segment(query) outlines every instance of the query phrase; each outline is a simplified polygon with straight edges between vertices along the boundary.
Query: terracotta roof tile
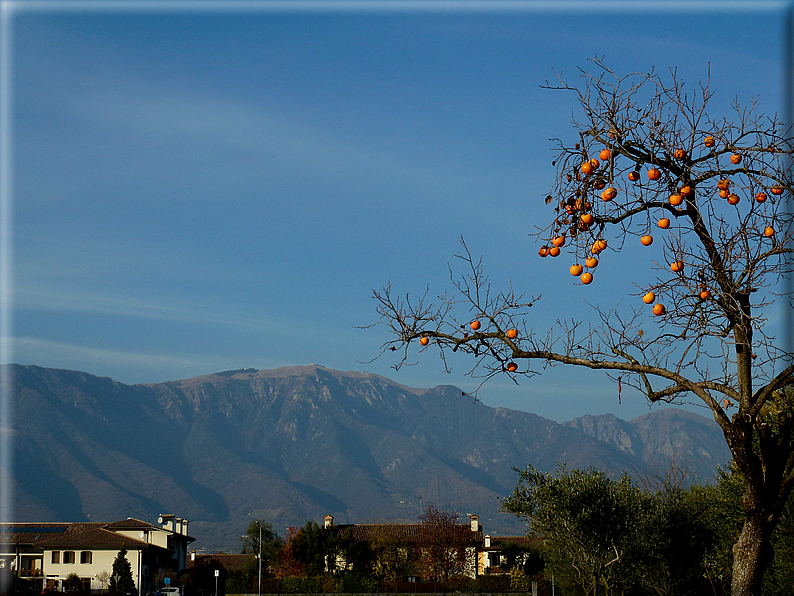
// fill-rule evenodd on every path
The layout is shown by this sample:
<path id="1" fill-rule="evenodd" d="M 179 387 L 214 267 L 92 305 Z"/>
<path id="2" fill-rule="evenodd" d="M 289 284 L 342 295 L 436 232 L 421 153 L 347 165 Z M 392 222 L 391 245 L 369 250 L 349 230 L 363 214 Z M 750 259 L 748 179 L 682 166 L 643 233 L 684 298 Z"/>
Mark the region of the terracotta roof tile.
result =
<path id="1" fill-rule="evenodd" d="M 408 543 L 422 542 L 423 533 L 429 530 L 421 524 L 351 524 L 336 526 L 343 532 L 351 528 L 353 538 L 357 541 L 371 541 L 379 537 L 399 540 Z M 473 545 L 483 543 L 483 534 L 481 530 L 473 532 L 468 524 L 457 524 L 455 528 L 456 537 L 463 542 Z"/>
<path id="2" fill-rule="evenodd" d="M 111 523 L 104 526 L 107 529 L 115 531 L 122 529 L 149 529 L 153 528 L 162 529 L 158 526 L 154 526 L 153 524 L 134 518 L 128 518 L 126 519 Z"/>
<path id="3" fill-rule="evenodd" d="M 37 545 L 43 540 L 51 539 L 54 535 L 63 533 L 69 525 L 68 523 L 10 523 L 0 526 L 0 542 L 4 543 L 25 544 L 30 544 Z"/>
<path id="4" fill-rule="evenodd" d="M 120 534 L 119 530 L 160 529 L 159 527 L 134 518 L 111 523 L 97 522 L 8 523 L 0 526 L 0 543 L 11 544 L 28 544 L 38 548 L 65 548 L 120 549 L 123 543 L 128 549 L 153 548 L 158 549 L 162 548 L 147 542 Z M 194 541 L 192 537 L 186 536 L 188 541 Z"/>
<path id="5" fill-rule="evenodd" d="M 46 539 L 42 539 L 37 545 L 41 548 L 83 548 L 106 549 L 120 549 L 123 544 L 129 549 L 152 548 L 160 548 L 146 542 L 122 535 L 104 528 L 107 524 L 95 522 L 87 523 L 75 523 L 69 524 L 64 532 L 52 535 Z"/>

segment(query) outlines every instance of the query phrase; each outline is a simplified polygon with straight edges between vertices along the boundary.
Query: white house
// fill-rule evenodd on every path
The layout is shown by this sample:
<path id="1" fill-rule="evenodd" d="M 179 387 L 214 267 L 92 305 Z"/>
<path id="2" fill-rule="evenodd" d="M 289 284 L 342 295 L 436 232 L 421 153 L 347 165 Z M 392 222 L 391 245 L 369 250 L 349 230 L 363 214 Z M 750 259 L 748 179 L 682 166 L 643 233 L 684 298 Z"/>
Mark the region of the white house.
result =
<path id="1" fill-rule="evenodd" d="M 114 560 L 123 546 L 127 549 L 126 557 L 130 564 L 134 583 L 139 594 L 155 590 L 158 577 L 168 573 L 175 575 L 187 567 L 187 545 L 195 539 L 188 535 L 188 521 L 173 515 L 161 515 L 156 525 L 132 518 L 111 523 L 89 522 L 67 523 L 10 523 L 0 529 L 0 573 L 5 572 L 6 581 L 11 581 L 12 575 L 8 571 L 17 571 L 16 585 L 10 589 L 53 587 L 61 590 L 68 575 L 75 574 L 81 579 L 83 589 L 97 590 L 108 586 L 100 580 L 104 571 L 111 575 Z"/>

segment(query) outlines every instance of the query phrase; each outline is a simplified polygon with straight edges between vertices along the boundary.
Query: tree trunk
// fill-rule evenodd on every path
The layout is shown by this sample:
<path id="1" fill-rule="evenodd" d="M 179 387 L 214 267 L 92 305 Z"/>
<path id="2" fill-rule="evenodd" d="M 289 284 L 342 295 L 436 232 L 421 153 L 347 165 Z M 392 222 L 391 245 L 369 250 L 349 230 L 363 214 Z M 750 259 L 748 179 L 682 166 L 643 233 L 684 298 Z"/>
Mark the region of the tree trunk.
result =
<path id="1" fill-rule="evenodd" d="M 737 542 L 733 547 L 733 569 L 731 587 L 731 596 L 760 596 L 764 573 L 772 557 L 770 542 L 769 542 L 774 526 L 763 515 L 753 515 L 747 517 Z"/>

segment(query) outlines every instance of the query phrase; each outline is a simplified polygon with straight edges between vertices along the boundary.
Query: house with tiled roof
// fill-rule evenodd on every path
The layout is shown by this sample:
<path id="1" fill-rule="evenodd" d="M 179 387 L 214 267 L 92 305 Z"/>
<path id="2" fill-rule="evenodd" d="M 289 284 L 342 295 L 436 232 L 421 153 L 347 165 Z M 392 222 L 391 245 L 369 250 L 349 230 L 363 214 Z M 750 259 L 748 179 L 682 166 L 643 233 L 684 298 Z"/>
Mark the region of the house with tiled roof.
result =
<path id="1" fill-rule="evenodd" d="M 424 548 L 432 539 L 427 535 L 434 530 L 422 524 L 401 524 L 397 523 L 381 524 L 344 524 L 333 526 L 333 515 L 325 515 L 323 527 L 328 528 L 335 527 L 341 532 L 350 532 L 351 537 L 358 542 L 365 542 L 371 544 L 376 540 L 383 540 L 394 541 L 412 549 Z M 445 532 L 453 532 L 444 538 L 451 544 L 459 545 L 465 552 L 464 574 L 471 577 L 477 577 L 482 566 L 478 564 L 484 541 L 483 530 L 477 515 L 469 515 L 470 520 L 469 524 L 458 524 L 445 528 Z M 412 581 L 421 579 L 417 570 L 414 575 L 407 578 Z"/>
<path id="2" fill-rule="evenodd" d="M 509 565 L 514 562 L 509 561 L 508 550 L 513 550 L 512 555 L 518 557 L 518 563 L 522 564 L 527 556 L 519 552 L 533 547 L 540 548 L 543 540 L 537 537 L 517 536 L 498 537 L 485 534 L 482 549 L 478 554 L 478 573 L 482 575 L 495 575 L 509 573 Z"/>
<path id="3" fill-rule="evenodd" d="M 170 514 L 160 516 L 156 525 L 132 518 L 111 523 L 91 522 L 59 523 L 10 523 L 0 527 L 0 573 L 5 572 L 6 579 L 15 575 L 16 586 L 11 589 L 40 589 L 46 587 L 62 589 L 67 576 L 74 574 L 80 579 L 83 589 L 98 590 L 108 586 L 102 580 L 103 572 L 112 573 L 113 562 L 122 547 L 126 548 L 135 586 L 139 593 L 155 591 L 158 577 L 166 573 L 177 574 L 187 567 L 187 545 L 195 540 L 188 535 L 188 521 Z"/>

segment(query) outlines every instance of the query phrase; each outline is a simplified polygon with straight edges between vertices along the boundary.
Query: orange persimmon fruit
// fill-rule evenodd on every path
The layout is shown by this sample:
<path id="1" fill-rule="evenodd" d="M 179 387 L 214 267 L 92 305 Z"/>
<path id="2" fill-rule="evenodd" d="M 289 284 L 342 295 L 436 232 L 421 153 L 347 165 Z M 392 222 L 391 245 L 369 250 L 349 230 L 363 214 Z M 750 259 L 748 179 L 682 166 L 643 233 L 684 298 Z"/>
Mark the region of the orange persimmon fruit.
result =
<path id="1" fill-rule="evenodd" d="M 607 242 L 602 239 L 597 239 L 594 243 L 591 249 L 592 254 L 597 254 L 603 251 L 607 246 Z"/>
<path id="2" fill-rule="evenodd" d="M 610 201 L 617 196 L 617 190 L 612 187 L 606 189 L 602 192 L 601 196 L 604 201 Z"/>

